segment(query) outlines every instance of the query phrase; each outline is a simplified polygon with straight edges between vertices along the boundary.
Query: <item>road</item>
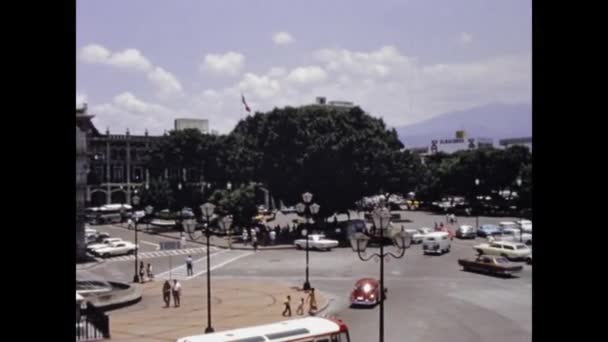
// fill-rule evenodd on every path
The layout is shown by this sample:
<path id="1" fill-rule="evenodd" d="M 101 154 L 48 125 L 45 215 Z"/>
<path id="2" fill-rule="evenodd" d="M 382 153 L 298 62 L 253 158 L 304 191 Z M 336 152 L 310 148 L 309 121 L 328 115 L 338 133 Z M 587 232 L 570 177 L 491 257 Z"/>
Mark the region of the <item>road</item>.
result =
<path id="1" fill-rule="evenodd" d="M 431 342 L 436 341 L 531 341 L 532 291 L 532 266 L 524 265 L 524 270 L 515 278 L 501 278 L 462 271 L 456 262 L 459 257 L 471 257 L 475 254 L 471 246 L 484 241 L 479 238 L 475 240 L 453 240 L 450 253 L 440 256 L 423 256 L 421 245 L 414 245 L 407 250 L 403 259 L 388 259 L 385 264 L 385 285 L 389 289 L 385 306 L 385 342 L 417 341 Z M 378 278 L 380 263 L 373 261 L 363 262 L 348 248 L 338 248 L 329 252 L 311 251 L 310 256 L 310 279 L 312 286 L 323 292 L 332 300 L 325 313 L 341 318 L 350 328 L 352 342 L 378 341 L 379 308 L 355 309 L 349 307 L 348 296 L 356 280 L 369 276 Z M 272 279 L 300 287 L 304 281 L 305 252 L 293 250 L 244 251 L 211 249 L 212 279 Z M 152 263 L 157 277 L 167 278 L 171 269 L 170 277 L 186 277 L 184 265 L 185 255 L 171 256 L 165 255 L 144 260 Z M 90 271 L 110 279 L 129 281 L 133 274 L 133 260 L 110 260 Z M 419 213 L 412 213 L 408 216 L 414 220 L 407 227 L 433 226 L 434 221 L 440 221 L 442 217 Z M 204 247 L 201 253 L 194 255 L 194 277 L 204 277 L 206 264 Z M 163 241 L 162 237 L 142 233 L 139 240 L 153 244 Z M 133 231 L 115 229 L 112 236 L 132 236 Z M 482 218 L 479 223 L 493 223 L 506 219 L 502 218 Z M 476 218 L 459 218 L 460 224 L 472 224 Z M 143 253 L 148 253 L 155 250 L 153 245 L 142 246 Z"/>

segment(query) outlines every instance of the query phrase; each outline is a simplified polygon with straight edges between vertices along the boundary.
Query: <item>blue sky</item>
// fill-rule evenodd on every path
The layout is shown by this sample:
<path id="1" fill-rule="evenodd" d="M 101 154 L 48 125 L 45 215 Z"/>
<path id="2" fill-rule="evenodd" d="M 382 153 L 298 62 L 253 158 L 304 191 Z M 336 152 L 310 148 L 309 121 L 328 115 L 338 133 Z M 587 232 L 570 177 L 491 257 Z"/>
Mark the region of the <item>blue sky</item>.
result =
<path id="1" fill-rule="evenodd" d="M 316 96 L 325 96 L 330 100 L 353 101 L 375 116 L 383 117 L 390 126 L 398 126 L 417 122 L 445 112 L 465 109 L 491 103 L 531 103 L 531 1 L 462 0 L 370 1 L 348 0 L 323 1 L 235 0 L 214 1 L 182 0 L 167 1 L 149 0 L 79 0 L 77 4 L 77 103 L 87 102 L 96 124 L 101 130 L 142 132 L 146 129 L 155 134 L 171 129 L 175 117 L 209 118 L 211 128 L 227 134 L 241 118 L 247 115 L 240 101 L 240 93 L 244 94 L 253 110 L 266 111 L 287 105 L 296 106 L 313 102 Z"/>

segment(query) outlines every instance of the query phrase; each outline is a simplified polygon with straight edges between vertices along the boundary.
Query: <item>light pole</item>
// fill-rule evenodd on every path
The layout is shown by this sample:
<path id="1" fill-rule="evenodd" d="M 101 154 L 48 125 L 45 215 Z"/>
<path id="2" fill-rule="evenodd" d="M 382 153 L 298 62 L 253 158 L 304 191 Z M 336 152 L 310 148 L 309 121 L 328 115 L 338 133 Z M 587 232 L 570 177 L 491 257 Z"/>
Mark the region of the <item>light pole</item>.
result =
<path id="1" fill-rule="evenodd" d="M 201 206 L 201 210 L 205 218 L 205 232 L 207 240 L 206 248 L 207 270 L 207 303 L 208 319 L 207 328 L 205 329 L 205 333 L 210 333 L 214 332 L 211 323 L 211 299 L 210 266 L 210 219 L 213 214 L 216 206 L 211 203 L 207 202 Z"/>
<path id="2" fill-rule="evenodd" d="M 365 233 L 356 233 L 351 236 L 350 241 L 352 249 L 356 252 L 362 261 L 368 261 L 375 257 L 380 258 L 380 303 L 379 342 L 384 342 L 384 302 L 385 298 L 384 275 L 384 259 L 390 256 L 396 259 L 403 258 L 406 249 L 411 245 L 411 236 L 404 231 L 403 229 L 393 237 L 393 242 L 399 253 L 398 255 L 388 252 L 384 253 L 384 230 L 389 226 L 390 218 L 390 211 L 381 203 L 372 213 L 373 222 L 375 227 L 380 230 L 379 238 Z M 364 257 L 366 248 L 370 239 L 379 239 L 380 249 L 380 253 L 374 253 L 368 257 Z"/>
<path id="3" fill-rule="evenodd" d="M 136 217 L 134 227 L 134 232 L 135 248 L 134 255 L 135 253 L 134 266 L 134 271 L 133 282 L 135 283 L 139 283 L 140 279 L 138 273 L 138 221 Z M 136 195 L 132 198 L 132 202 L 134 207 L 133 209 L 138 206 L 140 201 L 140 197 Z"/>
<path id="4" fill-rule="evenodd" d="M 475 201 L 477 205 L 476 216 L 476 229 L 479 229 L 479 197 L 479 187 L 480 181 L 477 177 L 475 180 Z"/>
<path id="5" fill-rule="evenodd" d="M 519 199 L 519 194 L 521 191 L 522 181 L 521 177 L 517 177 L 516 182 L 518 189 L 518 197 Z M 519 224 L 520 234 L 520 243 L 523 242 L 523 223 L 521 219 L 520 220 Z M 520 202 L 521 204 L 521 201 Z"/>
<path id="6" fill-rule="evenodd" d="M 296 209 L 300 215 L 304 215 L 306 219 L 306 230 L 301 233 L 306 236 L 306 262 L 305 277 L 305 281 L 303 285 L 303 290 L 307 291 L 311 289 L 309 278 L 309 241 L 310 225 L 309 219 L 311 215 L 315 215 L 319 212 L 320 206 L 315 203 L 311 203 L 313 195 L 309 192 L 307 192 L 302 195 L 303 203 L 299 203 L 296 205 Z"/>

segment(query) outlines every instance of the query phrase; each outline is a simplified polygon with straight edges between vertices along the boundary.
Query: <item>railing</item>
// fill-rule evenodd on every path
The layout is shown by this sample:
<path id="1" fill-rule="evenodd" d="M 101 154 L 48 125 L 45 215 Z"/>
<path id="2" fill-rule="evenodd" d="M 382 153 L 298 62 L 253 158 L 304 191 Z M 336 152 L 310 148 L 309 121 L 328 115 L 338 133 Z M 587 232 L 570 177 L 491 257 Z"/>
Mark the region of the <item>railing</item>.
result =
<path id="1" fill-rule="evenodd" d="M 79 317 L 76 322 L 76 341 L 93 341 L 105 339 L 110 339 L 109 316 L 101 312 L 88 310 L 87 314 Z"/>

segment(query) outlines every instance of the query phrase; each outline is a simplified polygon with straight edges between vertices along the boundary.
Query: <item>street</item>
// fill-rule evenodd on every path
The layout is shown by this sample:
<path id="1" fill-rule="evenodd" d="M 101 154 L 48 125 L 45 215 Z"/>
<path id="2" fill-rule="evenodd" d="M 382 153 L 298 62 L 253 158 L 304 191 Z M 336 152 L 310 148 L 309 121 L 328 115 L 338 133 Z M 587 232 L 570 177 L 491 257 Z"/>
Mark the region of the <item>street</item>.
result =
<path id="1" fill-rule="evenodd" d="M 481 238 L 473 240 L 453 239 L 451 252 L 441 256 L 423 255 L 421 245 L 412 245 L 401 259 L 385 259 L 385 285 L 388 289 L 385 311 L 385 341 L 510 341 L 531 341 L 532 279 L 532 266 L 524 265 L 523 271 L 513 278 L 503 278 L 462 271 L 456 259 L 475 256 L 472 246 L 486 240 Z M 326 295 L 331 303 L 324 313 L 341 319 L 349 326 L 352 342 L 378 340 L 378 307 L 367 309 L 349 308 L 349 294 L 358 278 L 379 277 L 379 261 L 362 262 L 350 248 L 336 248 L 330 252 L 310 251 L 310 284 Z M 300 287 L 304 281 L 305 252 L 294 250 L 267 250 L 263 251 L 229 250 L 211 247 L 212 280 L 231 279 L 246 281 L 269 279 Z M 177 250 L 167 254 L 143 258 L 145 263 L 152 262 L 156 280 L 169 278 L 190 279 L 186 274 L 184 251 Z M 112 258 L 90 270 L 111 280 L 131 281 L 133 273 L 133 256 Z M 186 250 L 200 252 L 192 255 L 194 260 L 194 277 L 204 277 L 206 272 L 206 250 L 202 244 L 189 243 Z M 168 239 L 140 232 L 141 256 L 158 252 L 152 245 Z M 424 213 L 413 212 L 406 214 L 415 222 L 407 223 L 408 227 L 430 226 L 441 217 Z M 132 241 L 133 231 L 105 226 L 95 228 Z M 497 222 L 506 218 L 482 218 L 481 223 Z M 459 218 L 459 224 L 471 224 L 474 218 Z M 375 252 L 373 247 L 367 253 Z M 141 244 L 143 240 L 150 244 Z"/>

